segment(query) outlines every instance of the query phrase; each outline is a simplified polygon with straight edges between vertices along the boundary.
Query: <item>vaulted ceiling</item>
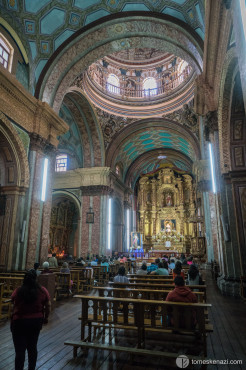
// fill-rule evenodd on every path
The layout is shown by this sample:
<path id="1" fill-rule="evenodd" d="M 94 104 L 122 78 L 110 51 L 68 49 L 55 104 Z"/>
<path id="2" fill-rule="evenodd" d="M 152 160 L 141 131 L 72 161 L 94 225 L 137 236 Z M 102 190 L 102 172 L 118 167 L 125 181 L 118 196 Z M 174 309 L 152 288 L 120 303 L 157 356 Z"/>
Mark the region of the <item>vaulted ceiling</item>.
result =
<path id="1" fill-rule="evenodd" d="M 22 38 L 26 38 L 29 45 L 34 66 L 36 81 L 49 58 L 53 53 L 61 44 L 78 30 L 83 27 L 106 16 L 121 12 L 138 11 L 150 11 L 165 14 L 173 17 L 187 24 L 193 28 L 202 39 L 204 38 L 204 0 L 144 0 L 140 1 L 132 0 L 48 0 L 25 0 L 21 1 L 13 0 L 0 0 L 0 6 L 2 9 L 3 18 L 14 25 L 18 24 L 19 32 Z"/>

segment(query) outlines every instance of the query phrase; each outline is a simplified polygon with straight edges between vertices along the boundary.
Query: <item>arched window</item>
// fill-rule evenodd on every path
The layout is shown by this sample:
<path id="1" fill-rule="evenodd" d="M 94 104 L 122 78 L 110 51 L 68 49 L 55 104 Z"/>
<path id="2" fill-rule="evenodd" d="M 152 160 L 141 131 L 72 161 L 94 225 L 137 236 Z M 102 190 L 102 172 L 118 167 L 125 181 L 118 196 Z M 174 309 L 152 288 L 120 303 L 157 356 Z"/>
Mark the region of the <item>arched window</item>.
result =
<path id="1" fill-rule="evenodd" d="M 67 166 L 68 158 L 67 154 L 61 154 L 56 157 L 56 166 L 55 171 L 58 172 L 62 172 L 67 171 Z"/>
<path id="2" fill-rule="evenodd" d="M 10 73 L 11 71 L 12 65 L 13 53 L 14 49 L 13 48 L 4 36 L 0 33 L 0 64 L 2 64 L 4 68 L 6 68 Z"/>
<path id="3" fill-rule="evenodd" d="M 107 79 L 107 89 L 109 92 L 119 94 L 119 79 L 116 75 L 112 74 L 109 74 L 109 75 Z"/>
<path id="4" fill-rule="evenodd" d="M 147 77 L 143 82 L 143 87 L 145 96 L 152 96 L 157 94 L 157 84 L 155 78 L 151 77 Z"/>

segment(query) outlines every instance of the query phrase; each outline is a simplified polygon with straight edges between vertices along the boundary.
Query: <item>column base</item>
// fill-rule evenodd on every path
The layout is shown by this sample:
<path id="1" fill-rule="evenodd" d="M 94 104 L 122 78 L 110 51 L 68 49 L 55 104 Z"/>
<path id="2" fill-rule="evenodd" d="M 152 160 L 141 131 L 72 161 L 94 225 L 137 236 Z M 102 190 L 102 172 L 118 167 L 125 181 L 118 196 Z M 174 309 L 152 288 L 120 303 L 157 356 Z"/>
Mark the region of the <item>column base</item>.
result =
<path id="1" fill-rule="evenodd" d="M 240 283 L 234 278 L 226 278 L 225 276 L 221 276 L 217 278 L 217 284 L 223 295 L 231 296 L 236 297 L 240 297 Z"/>

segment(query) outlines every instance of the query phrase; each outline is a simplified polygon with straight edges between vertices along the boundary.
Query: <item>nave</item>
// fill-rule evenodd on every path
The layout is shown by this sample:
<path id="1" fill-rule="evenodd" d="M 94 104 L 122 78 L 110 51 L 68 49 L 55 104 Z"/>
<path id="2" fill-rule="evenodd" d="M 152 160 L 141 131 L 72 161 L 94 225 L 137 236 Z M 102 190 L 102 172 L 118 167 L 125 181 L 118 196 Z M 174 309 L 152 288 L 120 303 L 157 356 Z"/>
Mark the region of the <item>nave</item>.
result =
<path id="1" fill-rule="evenodd" d="M 80 299 L 70 298 L 57 302 L 51 314 L 48 325 L 43 327 L 39 338 L 38 347 L 38 354 L 37 369 L 47 370 L 76 369 L 99 369 L 103 370 L 110 369 L 147 369 L 165 369 L 165 360 L 155 358 L 134 356 L 133 362 L 131 364 L 129 355 L 106 351 L 98 350 L 90 350 L 83 356 L 79 350 L 77 359 L 73 360 L 73 352 L 71 346 L 64 346 L 64 341 L 68 339 L 79 339 L 80 335 L 80 324 L 78 324 L 78 318 L 81 313 L 81 304 Z M 244 365 L 208 365 L 206 369 L 233 369 L 231 370 L 243 369 L 246 362 L 246 339 L 244 327 L 246 327 L 245 304 L 239 299 L 233 299 L 229 297 L 222 296 L 216 284 L 212 279 L 210 270 L 203 270 L 202 273 L 206 281 L 207 289 L 207 302 L 212 304 L 209 314 L 209 319 L 213 326 L 213 333 L 209 333 L 207 337 L 208 359 L 225 360 L 242 360 Z M 10 323 L 8 321 L 0 325 L 0 370 L 14 369 L 14 349 L 10 329 Z M 123 338 L 122 334 L 119 330 L 116 336 L 111 337 L 112 344 L 120 345 L 124 346 L 135 345 L 137 340 L 137 335 L 135 331 L 126 331 Z M 147 349 L 162 350 L 160 343 L 152 333 L 148 333 Z M 104 340 L 106 344 L 110 340 L 107 329 Z M 25 369 L 27 369 L 27 360 L 26 363 Z"/>

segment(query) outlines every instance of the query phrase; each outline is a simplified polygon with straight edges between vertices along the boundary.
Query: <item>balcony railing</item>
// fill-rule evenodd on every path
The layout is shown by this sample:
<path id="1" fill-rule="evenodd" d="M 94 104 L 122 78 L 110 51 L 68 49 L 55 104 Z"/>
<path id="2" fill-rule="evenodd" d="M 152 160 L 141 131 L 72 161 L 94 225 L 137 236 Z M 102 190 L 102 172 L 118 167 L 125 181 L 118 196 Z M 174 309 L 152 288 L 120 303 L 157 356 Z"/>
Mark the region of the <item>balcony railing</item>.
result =
<path id="1" fill-rule="evenodd" d="M 139 85 L 129 87 L 125 86 L 116 86 L 109 83 L 103 78 L 100 78 L 98 82 L 92 78 L 89 73 L 86 73 L 87 81 L 93 86 L 100 89 L 103 92 L 108 95 L 111 95 L 119 97 L 123 99 L 127 99 L 136 100 L 140 99 L 147 100 L 153 100 L 157 97 L 168 95 L 172 92 L 178 87 L 182 84 L 188 81 L 193 75 L 191 66 L 187 66 L 182 72 L 181 74 L 173 78 L 167 82 L 162 79 L 156 80 L 158 86 L 156 88 L 148 89 L 141 89 Z"/>

